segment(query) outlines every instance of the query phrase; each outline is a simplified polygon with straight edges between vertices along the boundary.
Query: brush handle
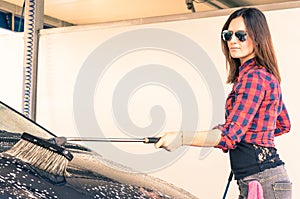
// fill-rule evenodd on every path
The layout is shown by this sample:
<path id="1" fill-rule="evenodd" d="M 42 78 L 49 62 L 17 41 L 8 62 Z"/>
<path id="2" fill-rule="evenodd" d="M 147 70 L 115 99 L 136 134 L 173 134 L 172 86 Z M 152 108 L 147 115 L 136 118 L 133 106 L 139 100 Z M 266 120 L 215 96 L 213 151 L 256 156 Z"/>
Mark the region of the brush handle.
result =
<path id="1" fill-rule="evenodd" d="M 144 139 L 144 143 L 148 143 L 146 144 L 151 143 L 157 143 L 160 139 L 160 137 L 147 137 L 145 138 Z"/>
<path id="2" fill-rule="evenodd" d="M 66 143 L 68 141 L 83 141 L 100 142 L 136 142 L 151 143 L 155 143 L 159 141 L 160 137 L 155 137 L 137 138 L 106 138 L 88 137 L 57 137 L 53 139 L 55 139 L 55 143 L 59 145 Z"/>

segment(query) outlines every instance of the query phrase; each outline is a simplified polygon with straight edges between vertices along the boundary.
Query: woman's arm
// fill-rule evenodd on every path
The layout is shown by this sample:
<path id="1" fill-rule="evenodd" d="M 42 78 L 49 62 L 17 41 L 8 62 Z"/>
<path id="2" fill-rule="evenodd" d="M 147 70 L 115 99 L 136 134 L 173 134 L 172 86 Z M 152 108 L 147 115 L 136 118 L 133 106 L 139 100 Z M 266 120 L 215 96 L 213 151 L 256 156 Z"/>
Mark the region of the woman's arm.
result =
<path id="1" fill-rule="evenodd" d="M 219 142 L 220 141 L 222 132 L 218 129 L 212 129 L 214 130 L 204 131 L 187 131 L 173 132 L 169 132 L 165 133 L 155 145 L 156 148 L 164 148 L 169 151 L 173 151 L 179 147 L 183 145 L 193 146 L 204 147 L 212 147 L 216 146 Z"/>

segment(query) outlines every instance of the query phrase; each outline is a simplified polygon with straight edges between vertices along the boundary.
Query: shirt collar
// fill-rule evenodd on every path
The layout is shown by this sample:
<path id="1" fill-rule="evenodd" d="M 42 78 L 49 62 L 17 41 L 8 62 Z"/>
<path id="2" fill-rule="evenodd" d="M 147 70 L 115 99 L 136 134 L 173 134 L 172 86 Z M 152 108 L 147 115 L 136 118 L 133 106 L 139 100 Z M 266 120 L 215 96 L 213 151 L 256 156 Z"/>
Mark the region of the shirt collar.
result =
<path id="1" fill-rule="evenodd" d="M 247 72 L 256 65 L 255 58 L 252 58 L 248 60 L 239 67 L 239 76 L 241 76 Z"/>

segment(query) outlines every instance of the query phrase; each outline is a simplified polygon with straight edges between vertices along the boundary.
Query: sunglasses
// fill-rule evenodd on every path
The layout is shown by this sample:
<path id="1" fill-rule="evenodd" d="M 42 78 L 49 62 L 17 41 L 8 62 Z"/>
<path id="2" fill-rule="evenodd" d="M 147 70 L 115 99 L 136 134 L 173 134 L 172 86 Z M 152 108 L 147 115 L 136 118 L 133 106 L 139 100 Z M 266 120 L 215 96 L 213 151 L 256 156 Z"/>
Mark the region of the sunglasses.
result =
<path id="1" fill-rule="evenodd" d="M 239 41 L 243 42 L 246 41 L 247 32 L 245 31 L 240 30 L 235 32 L 227 30 L 223 30 L 222 33 L 222 39 L 225 41 L 230 41 L 232 38 L 233 34 L 237 37 Z"/>

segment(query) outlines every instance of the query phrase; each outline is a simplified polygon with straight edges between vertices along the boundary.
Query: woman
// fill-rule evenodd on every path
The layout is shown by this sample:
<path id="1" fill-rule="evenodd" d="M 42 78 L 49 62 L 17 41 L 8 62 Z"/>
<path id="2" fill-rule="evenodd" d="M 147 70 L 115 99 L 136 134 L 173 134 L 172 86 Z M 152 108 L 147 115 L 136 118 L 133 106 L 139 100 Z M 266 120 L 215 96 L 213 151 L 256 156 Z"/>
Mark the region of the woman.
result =
<path id="1" fill-rule="evenodd" d="M 242 8 L 231 14 L 222 29 L 222 49 L 227 61 L 227 65 L 229 69 L 227 83 L 233 83 L 232 90 L 228 96 L 226 103 L 225 123 L 207 131 L 188 132 L 184 131 L 178 132 L 170 132 L 164 133 L 160 140 L 155 144 L 156 148 L 164 148 L 167 150 L 172 151 L 182 145 L 186 145 L 204 147 L 214 147 L 222 149 L 225 152 L 229 151 L 231 167 L 232 171 L 239 186 L 240 192 L 239 199 L 243 199 L 254 194 L 259 194 L 258 190 L 262 190 L 263 194 L 260 198 L 271 199 L 275 198 L 286 199 L 291 198 L 291 183 L 287 175 L 283 162 L 280 158 L 274 145 L 274 137 L 287 133 L 290 129 L 290 122 L 287 110 L 282 99 L 280 84 L 281 80 L 273 47 L 270 33 L 266 19 L 263 13 L 259 10 L 255 8 Z"/>

